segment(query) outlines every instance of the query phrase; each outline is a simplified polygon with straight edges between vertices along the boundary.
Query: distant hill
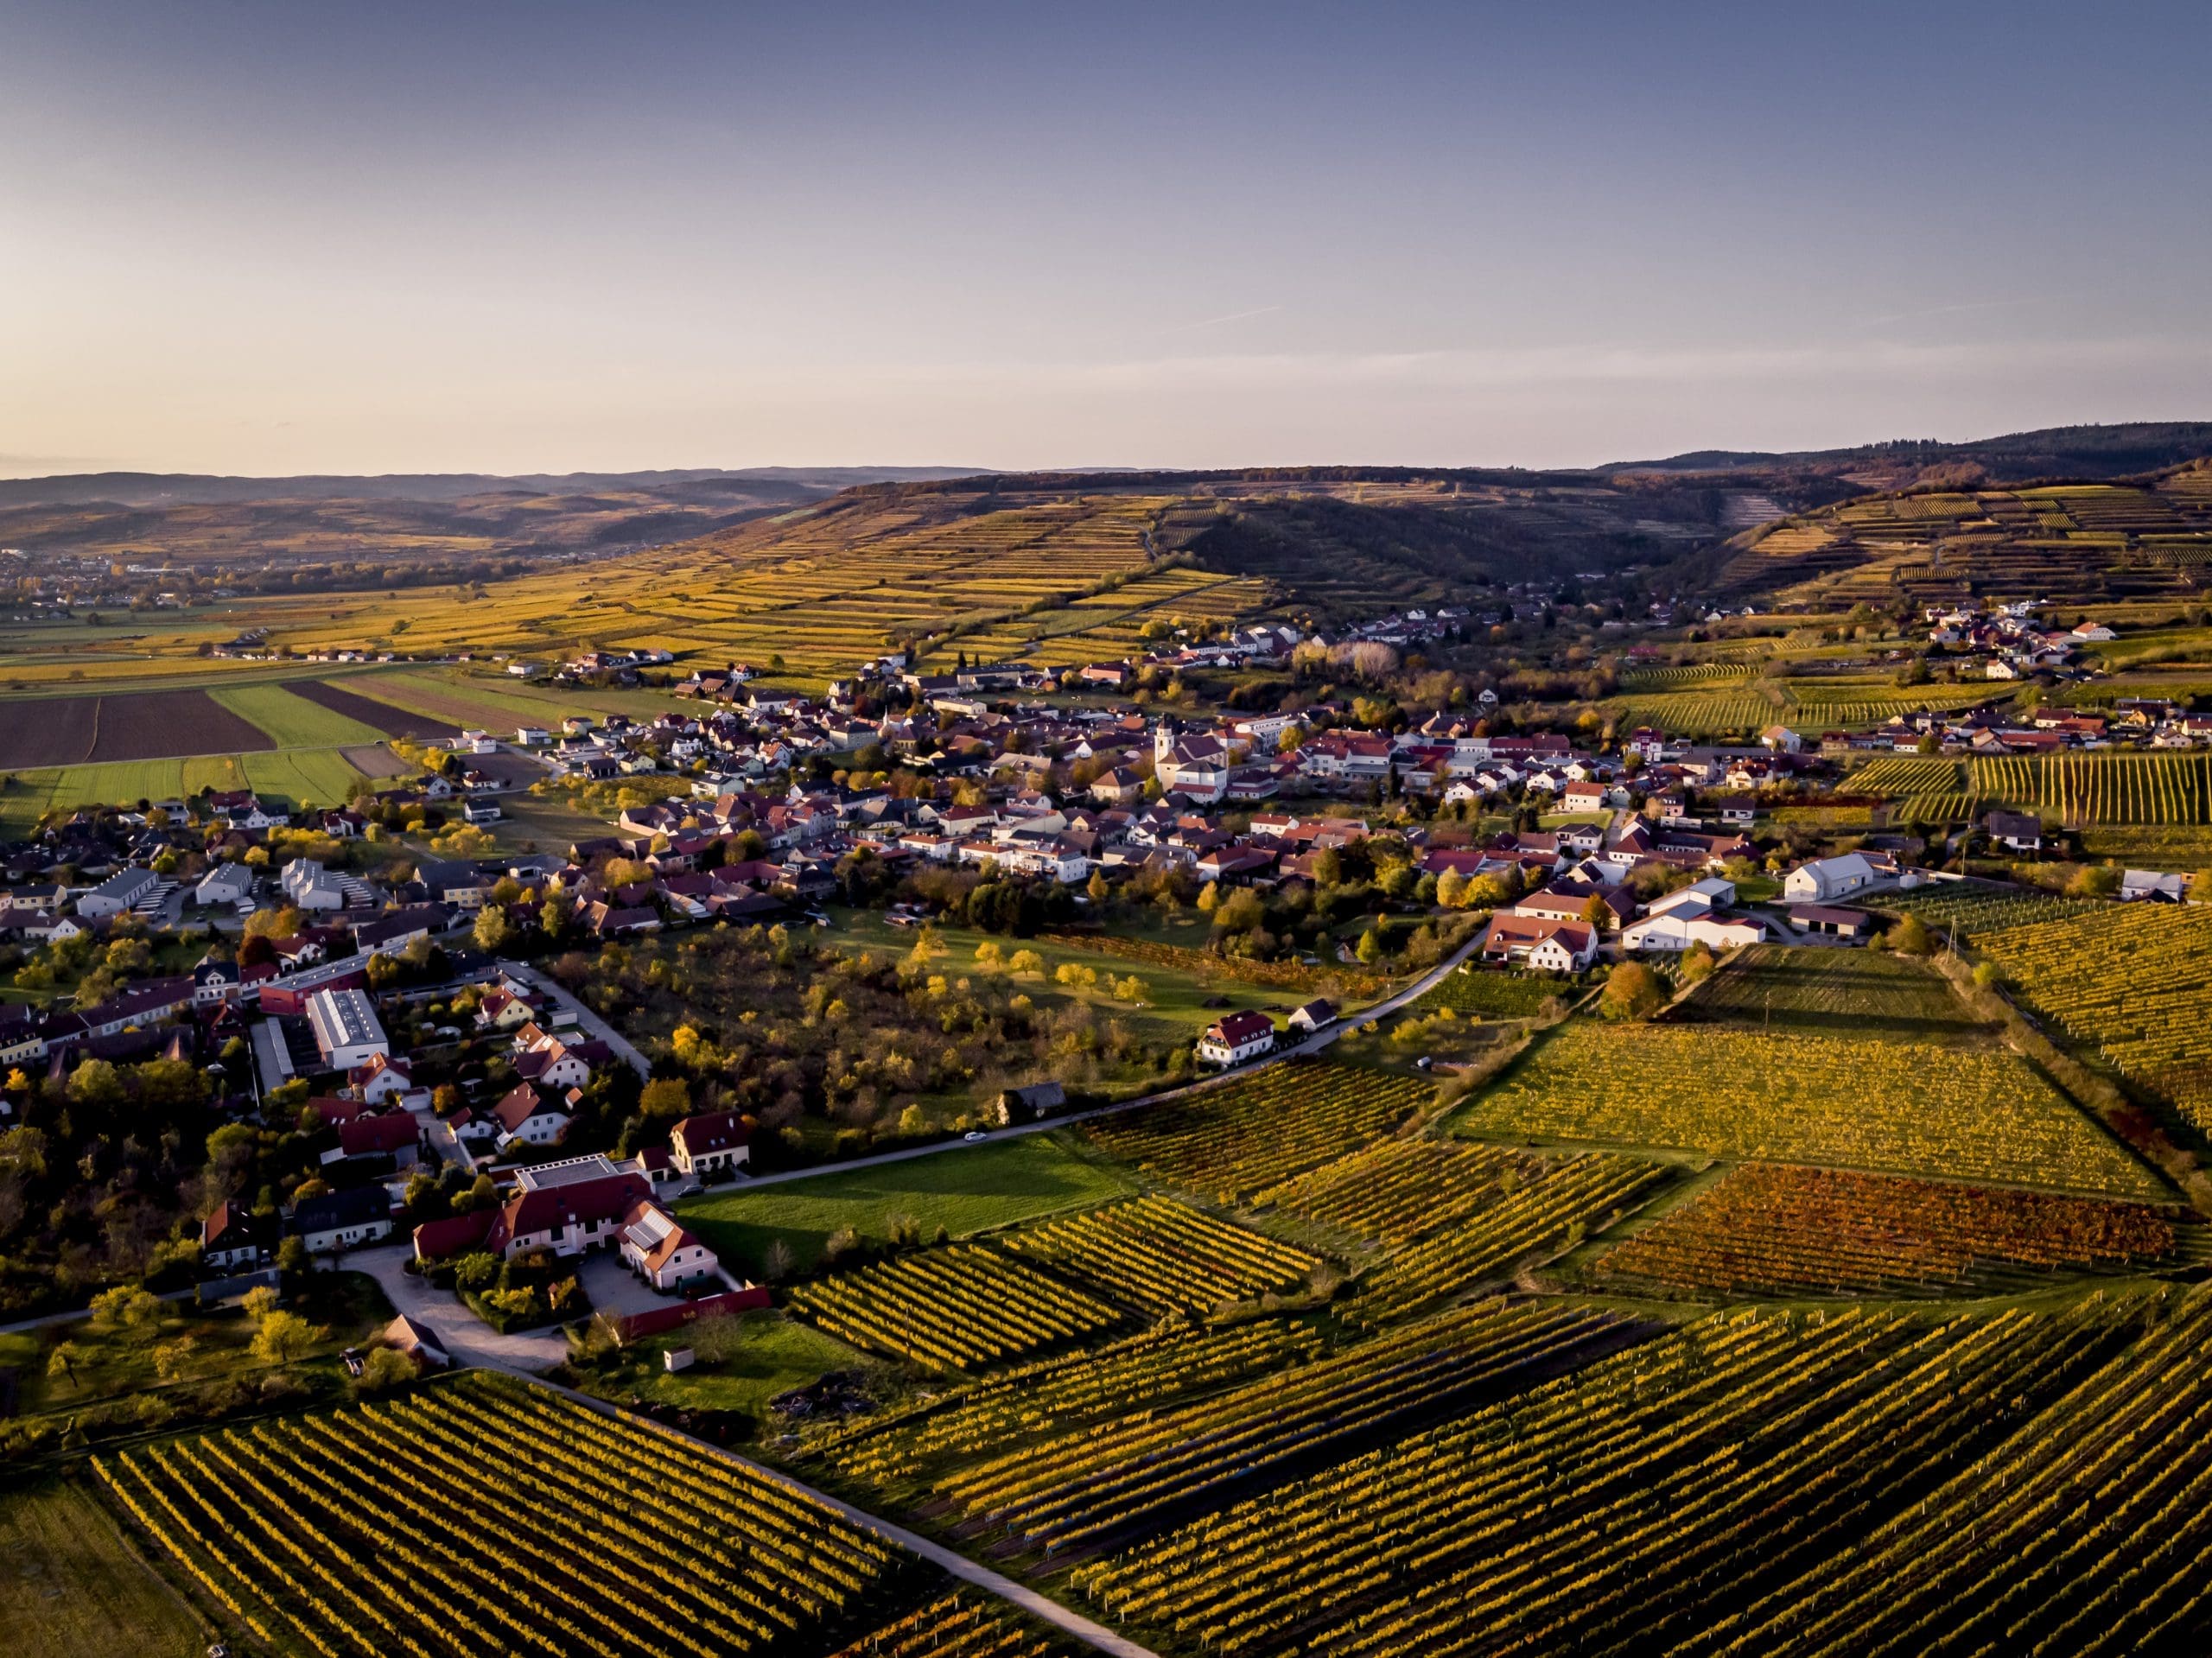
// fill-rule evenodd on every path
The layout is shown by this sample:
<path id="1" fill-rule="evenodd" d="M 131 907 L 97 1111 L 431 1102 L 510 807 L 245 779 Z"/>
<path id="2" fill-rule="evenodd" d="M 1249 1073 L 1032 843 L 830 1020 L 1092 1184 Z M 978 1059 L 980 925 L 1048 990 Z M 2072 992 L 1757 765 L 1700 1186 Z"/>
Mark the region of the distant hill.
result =
<path id="1" fill-rule="evenodd" d="M 976 468 L 858 467 L 674 469 L 636 472 L 519 474 L 450 473 L 258 477 L 133 472 L 111 472 L 0 480 L 0 505 L 114 504 L 129 505 L 228 505 L 267 501 L 391 500 L 448 502 L 489 494 L 571 495 L 584 493 L 709 492 L 718 486 L 746 490 L 762 485 L 779 485 L 821 493 L 873 482 L 980 475 Z"/>
<path id="2" fill-rule="evenodd" d="M 1930 469 L 1975 467 L 1986 482 L 2017 483 L 2043 480 L 2099 480 L 2160 472 L 2212 454 L 2212 422 L 2180 422 L 2067 426 L 1961 441 L 1899 440 L 1838 449 L 1797 452 L 1694 451 L 1661 460 L 1616 463 L 1600 472 L 1771 473 L 1840 476 L 1878 488 L 1904 487 Z M 1928 481 L 1969 481 L 1957 477 Z"/>

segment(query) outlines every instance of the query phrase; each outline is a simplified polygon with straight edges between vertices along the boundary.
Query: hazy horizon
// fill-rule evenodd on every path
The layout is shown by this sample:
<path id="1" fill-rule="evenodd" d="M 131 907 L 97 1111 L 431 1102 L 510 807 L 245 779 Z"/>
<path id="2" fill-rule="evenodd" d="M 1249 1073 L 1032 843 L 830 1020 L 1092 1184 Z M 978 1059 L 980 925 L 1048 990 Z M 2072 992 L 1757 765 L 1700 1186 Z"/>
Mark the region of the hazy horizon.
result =
<path id="1" fill-rule="evenodd" d="M 1961 439 L 2055 425 L 2202 417 L 2212 406 L 2212 224 L 2198 201 L 2212 147 L 2194 67 L 2212 43 L 2212 11 L 2162 6 L 1862 6 L 1817 16 L 1749 7 L 1253 9 L 772 9 L 397 5 L 325 15 L 269 4 L 169 8 L 140 2 L 0 16 L 0 123 L 12 164 L 0 177 L 0 476 L 125 470 L 265 475 L 942 465 L 1006 470 L 1327 464 L 1574 467 L 1697 449 L 1824 449 L 1901 436 Z"/>

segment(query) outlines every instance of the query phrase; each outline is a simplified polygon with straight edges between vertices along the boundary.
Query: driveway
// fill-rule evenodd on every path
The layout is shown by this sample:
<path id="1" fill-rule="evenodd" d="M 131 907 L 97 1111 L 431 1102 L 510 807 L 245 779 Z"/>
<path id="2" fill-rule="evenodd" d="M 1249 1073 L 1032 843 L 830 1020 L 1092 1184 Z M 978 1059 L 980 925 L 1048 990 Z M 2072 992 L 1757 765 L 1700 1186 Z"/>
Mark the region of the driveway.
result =
<path id="1" fill-rule="evenodd" d="M 678 1303 L 679 1298 L 664 1297 L 636 1277 L 613 1253 L 587 1254 L 579 1267 L 579 1277 L 594 1310 L 617 1317 L 626 1317 L 664 1308 Z"/>
<path id="2" fill-rule="evenodd" d="M 375 1279 L 396 1310 L 433 1330 L 456 1364 L 512 1369 L 541 1375 L 567 1361 L 569 1350 L 565 1337 L 557 1326 L 504 1335 L 487 1327 L 454 1295 L 402 1270 L 412 1253 L 410 1246 L 400 1245 L 354 1252 L 340 1258 L 340 1269 L 362 1272 Z"/>

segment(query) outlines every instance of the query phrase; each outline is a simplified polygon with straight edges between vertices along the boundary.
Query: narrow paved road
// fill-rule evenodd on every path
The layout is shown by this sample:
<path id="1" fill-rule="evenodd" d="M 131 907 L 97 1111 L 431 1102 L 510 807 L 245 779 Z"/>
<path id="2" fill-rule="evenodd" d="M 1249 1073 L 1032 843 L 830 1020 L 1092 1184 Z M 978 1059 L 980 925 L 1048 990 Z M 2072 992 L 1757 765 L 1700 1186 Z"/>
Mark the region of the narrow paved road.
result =
<path id="1" fill-rule="evenodd" d="M 1059 1113 L 1036 1121 L 988 1131 L 977 1140 L 950 1140 L 804 1168 L 760 1175 L 709 1190 L 735 1191 L 893 1164 L 948 1152 L 966 1150 L 1147 1107 L 1215 1085 L 1222 1078 L 1211 1077 L 1124 1102 L 1071 1113 Z M 1382 1001 L 1357 1012 L 1301 1041 L 1224 1074 L 1241 1077 L 1297 1057 L 1319 1054 L 1359 1024 L 1398 1012 L 1439 983 L 1472 954 L 1481 937 L 1479 933 L 1413 985 Z"/>

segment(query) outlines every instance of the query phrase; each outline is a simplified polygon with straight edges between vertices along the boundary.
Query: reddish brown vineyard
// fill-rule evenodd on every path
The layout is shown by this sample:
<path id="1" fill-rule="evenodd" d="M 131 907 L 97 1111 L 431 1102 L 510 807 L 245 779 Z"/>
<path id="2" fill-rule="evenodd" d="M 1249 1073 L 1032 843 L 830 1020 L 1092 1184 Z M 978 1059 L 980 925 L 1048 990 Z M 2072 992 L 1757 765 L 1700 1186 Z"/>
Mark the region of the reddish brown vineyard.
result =
<path id="1" fill-rule="evenodd" d="M 1742 1293 L 1817 1292 L 1885 1294 L 1958 1288 L 1966 1280 L 2036 1271 L 2110 1267 L 2168 1259 L 2178 1246 L 2175 1224 L 2156 1207 L 1784 1166 L 1751 1165 L 1732 1171 L 1713 1188 L 1605 1255 L 1592 1269 L 1601 1280 L 1639 1281 L 1689 1293 Z"/>

